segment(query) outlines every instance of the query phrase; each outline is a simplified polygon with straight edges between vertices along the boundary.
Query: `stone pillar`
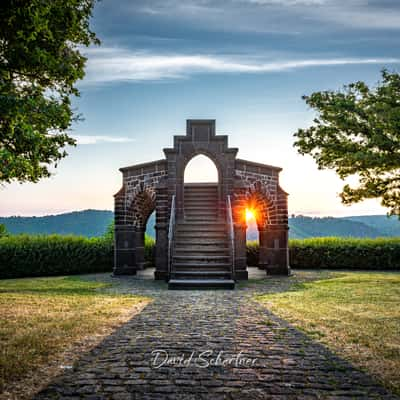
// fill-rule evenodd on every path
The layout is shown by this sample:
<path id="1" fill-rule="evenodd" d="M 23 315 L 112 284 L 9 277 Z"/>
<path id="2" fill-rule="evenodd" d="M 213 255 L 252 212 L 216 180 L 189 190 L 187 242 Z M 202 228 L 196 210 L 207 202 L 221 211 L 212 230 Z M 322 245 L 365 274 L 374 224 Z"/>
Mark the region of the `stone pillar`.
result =
<path id="1" fill-rule="evenodd" d="M 138 270 L 143 270 L 145 266 L 145 230 L 141 228 L 138 228 L 135 232 L 135 249 L 136 265 Z"/>
<path id="2" fill-rule="evenodd" d="M 247 280 L 248 278 L 247 266 L 246 245 L 246 224 L 234 224 L 235 254 L 235 275 L 236 279 L 241 280 Z"/>
<path id="3" fill-rule="evenodd" d="M 166 280 L 168 276 L 168 233 L 166 224 L 157 224 L 155 228 L 156 230 L 156 246 L 155 259 L 156 269 L 154 274 L 155 280 Z"/>
<path id="4" fill-rule="evenodd" d="M 135 229 L 133 225 L 116 225 L 115 228 L 114 255 L 114 266 L 113 275 L 135 275 L 137 270 L 136 257 L 136 251 L 135 246 L 136 234 Z"/>
<path id="5" fill-rule="evenodd" d="M 156 222 L 155 229 L 156 233 L 155 268 L 154 276 L 156 280 L 166 280 L 168 277 L 168 238 L 169 216 L 169 210 L 171 202 L 168 192 L 168 187 L 165 181 L 159 183 L 156 189 Z"/>
<path id="6" fill-rule="evenodd" d="M 268 275 L 290 275 L 288 241 L 288 229 L 287 225 L 270 225 L 267 227 L 259 230 L 259 236 L 260 248 L 259 260 L 260 268 L 266 269 Z"/>

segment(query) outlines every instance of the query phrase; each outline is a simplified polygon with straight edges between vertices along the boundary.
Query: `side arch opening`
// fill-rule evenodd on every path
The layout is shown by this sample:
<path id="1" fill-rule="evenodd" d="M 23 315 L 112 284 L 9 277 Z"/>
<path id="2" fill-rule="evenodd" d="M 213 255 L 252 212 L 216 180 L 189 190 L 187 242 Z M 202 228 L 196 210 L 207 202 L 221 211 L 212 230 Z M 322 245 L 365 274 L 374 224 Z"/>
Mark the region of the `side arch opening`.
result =
<path id="1" fill-rule="evenodd" d="M 155 201 L 155 191 L 151 188 L 145 188 L 136 193 L 131 205 L 130 210 L 132 217 L 135 230 L 134 234 L 135 252 L 136 262 L 138 269 L 142 269 L 152 264 L 155 238 L 149 235 L 149 233 L 154 235 L 155 215 L 155 210 L 156 206 Z"/>

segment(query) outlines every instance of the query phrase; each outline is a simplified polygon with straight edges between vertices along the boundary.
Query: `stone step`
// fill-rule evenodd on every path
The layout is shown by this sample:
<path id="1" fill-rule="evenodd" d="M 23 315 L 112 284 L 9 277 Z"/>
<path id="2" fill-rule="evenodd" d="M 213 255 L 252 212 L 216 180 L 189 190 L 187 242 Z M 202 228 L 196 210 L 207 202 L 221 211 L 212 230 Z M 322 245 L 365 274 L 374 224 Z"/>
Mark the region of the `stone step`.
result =
<path id="1" fill-rule="evenodd" d="M 209 216 L 216 217 L 218 213 L 218 210 L 216 209 L 205 208 L 201 210 L 199 209 L 193 209 L 184 207 L 184 213 L 187 217 L 187 215 L 194 216 Z"/>
<path id="2" fill-rule="evenodd" d="M 208 256 L 219 256 L 221 257 L 230 255 L 230 250 L 231 249 L 222 247 L 218 248 L 210 248 L 212 249 L 203 248 L 195 250 L 188 247 L 175 247 L 174 250 L 173 255 L 176 256 L 183 256 L 191 258 L 193 257 Z"/>
<path id="3" fill-rule="evenodd" d="M 186 218 L 189 217 L 205 217 L 217 219 L 218 217 L 218 211 L 216 210 L 212 210 L 208 209 L 207 211 L 201 211 L 197 210 L 195 211 L 184 209 L 184 214 Z M 221 222 L 223 221 L 222 217 L 221 219 L 220 217 Z"/>
<path id="4" fill-rule="evenodd" d="M 202 222 L 210 224 L 212 224 L 216 222 L 218 222 L 218 218 L 215 215 L 214 217 L 210 216 L 202 216 L 204 217 L 199 216 L 195 216 L 187 215 L 189 216 L 185 216 L 184 221 L 186 224 L 190 224 L 191 225 L 193 223 Z"/>
<path id="5" fill-rule="evenodd" d="M 196 195 L 190 196 L 185 195 L 184 198 L 184 202 L 185 204 L 190 203 L 200 203 L 198 204 L 211 203 L 216 205 L 220 202 L 218 202 L 218 197 L 216 196 L 200 196 Z"/>
<path id="6" fill-rule="evenodd" d="M 184 188 L 185 192 L 196 192 L 201 191 L 199 192 L 208 191 L 213 191 L 217 192 L 218 190 L 218 185 L 184 185 Z"/>
<path id="7" fill-rule="evenodd" d="M 187 222 L 187 219 L 193 219 L 197 220 L 200 218 L 206 219 L 217 220 L 218 219 L 218 215 L 217 212 L 201 213 L 197 213 L 187 212 L 186 209 L 184 213 L 185 215 L 183 221 Z M 223 221 L 220 218 L 221 222 Z"/>
<path id="8" fill-rule="evenodd" d="M 229 248 L 229 241 L 225 238 L 210 238 L 207 236 L 203 237 L 191 238 L 184 237 L 175 238 L 175 247 L 182 247 L 187 246 L 191 248 L 198 248 L 215 247 L 219 247 Z"/>
<path id="9" fill-rule="evenodd" d="M 178 229 L 175 233 L 175 240 L 178 241 L 182 239 L 187 239 L 190 241 L 199 240 L 203 241 L 204 239 L 217 240 L 226 240 L 227 238 L 227 234 L 225 230 L 221 231 L 211 232 L 207 230 L 202 231 L 196 230 L 189 231 L 187 230 L 178 231 Z"/>
<path id="10" fill-rule="evenodd" d="M 230 289 L 234 289 L 235 285 L 234 280 L 230 279 L 170 279 L 168 283 L 168 288 L 171 289 Z"/>
<path id="11" fill-rule="evenodd" d="M 185 190 L 184 195 L 185 198 L 194 197 L 204 198 L 205 197 L 210 197 L 217 198 L 218 196 L 218 192 L 216 191 L 208 190 L 190 191 Z"/>
<path id="12" fill-rule="evenodd" d="M 197 271 L 201 270 L 212 271 L 226 270 L 228 273 L 231 269 L 231 264 L 227 262 L 204 263 L 198 262 L 173 262 L 171 270 L 174 271 Z"/>
<path id="13" fill-rule="evenodd" d="M 218 209 L 218 206 L 217 201 L 211 200 L 212 201 L 207 200 L 201 201 L 203 200 L 195 199 L 191 199 L 189 200 L 185 199 L 184 202 L 184 208 L 193 208 Z"/>
<path id="14" fill-rule="evenodd" d="M 176 227 L 176 231 L 180 233 L 181 232 L 205 232 L 212 233 L 221 232 L 226 233 L 226 226 L 222 225 L 214 226 L 211 226 L 216 224 L 212 224 L 205 221 L 198 221 L 201 222 L 206 222 L 203 224 L 198 224 L 194 222 L 191 222 L 187 224 L 180 224 Z"/>
<path id="15" fill-rule="evenodd" d="M 185 203 L 184 205 L 184 209 L 185 211 L 196 212 L 217 212 L 218 210 L 218 208 L 216 204 L 202 204 L 204 203 L 198 204 L 189 204 Z"/>
<path id="16" fill-rule="evenodd" d="M 182 255 L 175 255 L 174 253 L 173 258 L 173 263 L 178 262 L 188 262 L 186 263 L 195 262 L 199 262 L 203 264 L 209 264 L 225 262 L 229 262 L 230 258 L 230 255 L 207 255 L 203 254 L 197 255 L 188 254 Z"/>
<path id="17" fill-rule="evenodd" d="M 184 196 L 184 201 L 196 201 L 194 200 L 201 201 L 210 201 L 208 202 L 215 201 L 217 204 L 218 200 L 218 196 L 216 194 L 210 193 L 206 193 L 201 192 L 197 193 L 185 193 Z"/>
<path id="18" fill-rule="evenodd" d="M 185 203 L 184 205 L 184 209 L 186 210 L 197 211 L 206 211 L 210 209 L 210 205 L 209 204 L 205 204 L 201 202 L 190 202 L 189 204 Z M 218 209 L 217 205 L 213 204 L 211 208 L 216 210 Z"/>
<path id="19" fill-rule="evenodd" d="M 228 247 L 227 243 L 223 243 L 219 246 L 214 244 L 215 243 L 205 245 L 194 243 L 183 243 L 183 245 L 180 241 L 179 243 L 175 243 L 174 247 L 175 251 L 179 251 L 187 253 L 188 252 L 198 252 L 203 251 L 208 253 L 209 252 L 213 253 L 214 252 L 229 252 L 230 250 L 229 245 Z"/>
<path id="20" fill-rule="evenodd" d="M 230 255 L 229 249 L 225 250 L 221 250 L 207 251 L 203 249 L 201 250 L 195 251 L 188 249 L 188 251 L 180 250 L 175 248 L 173 254 L 174 259 L 196 260 L 200 260 L 205 258 L 205 261 L 208 261 L 207 257 L 212 257 L 214 261 L 215 259 L 220 260 L 216 258 L 220 256 L 220 259 L 229 259 Z"/>
<path id="21" fill-rule="evenodd" d="M 194 203 L 196 202 L 202 204 L 206 204 L 204 203 L 210 204 L 210 203 L 215 205 L 216 207 L 218 203 L 218 199 L 217 196 L 212 196 L 203 194 L 201 195 L 194 195 L 189 196 L 185 195 L 184 200 L 184 204 L 190 203 Z"/>
<path id="22" fill-rule="evenodd" d="M 207 222 L 197 221 L 189 224 L 185 219 L 180 219 L 176 222 L 176 226 L 179 227 L 179 226 L 196 225 L 196 226 L 209 225 L 210 227 L 210 229 L 214 227 L 226 226 L 226 222 L 224 219 L 220 218 L 215 221 L 211 223 Z"/>
<path id="23" fill-rule="evenodd" d="M 219 218 L 211 222 L 207 221 L 201 221 L 203 220 L 197 221 L 188 221 L 185 219 L 181 219 L 176 223 L 176 227 L 179 228 L 184 228 L 188 226 L 203 227 L 207 227 L 211 231 L 214 229 L 226 228 L 226 222 L 221 218 Z"/>
<path id="24" fill-rule="evenodd" d="M 189 271 L 191 270 L 187 271 L 175 271 L 171 272 L 171 279 L 175 279 L 190 278 L 202 279 L 210 277 L 215 278 L 227 278 L 227 279 L 231 278 L 231 273 L 230 271 L 222 270 L 217 270 L 211 271 L 203 270 Z"/>

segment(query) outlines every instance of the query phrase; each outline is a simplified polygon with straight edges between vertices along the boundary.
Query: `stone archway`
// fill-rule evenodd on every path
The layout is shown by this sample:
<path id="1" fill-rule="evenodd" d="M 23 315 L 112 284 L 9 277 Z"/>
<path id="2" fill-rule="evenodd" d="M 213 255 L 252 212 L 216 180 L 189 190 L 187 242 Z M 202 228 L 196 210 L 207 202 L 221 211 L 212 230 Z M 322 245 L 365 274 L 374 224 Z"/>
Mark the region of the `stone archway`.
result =
<path id="1" fill-rule="evenodd" d="M 164 149 L 165 159 L 119 169 L 123 174 L 123 186 L 115 196 L 115 274 L 133 274 L 144 265 L 144 233 L 147 220 L 152 211 L 156 209 L 156 265 L 155 278 L 170 280 L 171 274 L 169 255 L 171 222 L 184 216 L 184 171 L 190 160 L 201 154 L 211 159 L 218 171 L 218 192 L 212 196 L 216 201 L 217 220 L 211 222 L 215 225 L 226 224 L 220 220 L 230 215 L 228 207 L 230 198 L 233 217 L 233 244 L 230 251 L 230 262 L 233 270 L 231 275 L 238 279 L 247 279 L 246 250 L 246 224 L 244 218 L 244 208 L 248 205 L 257 208 L 259 214 L 257 222 L 260 236 L 260 266 L 264 268 L 271 274 L 289 274 L 287 242 L 288 226 L 287 194 L 279 187 L 279 174 L 281 168 L 236 158 L 238 149 L 228 147 L 228 136 L 215 134 L 215 120 L 187 120 L 186 135 L 174 136 L 174 147 Z M 223 235 L 229 235 L 227 230 Z M 220 259 L 226 259 L 223 254 Z"/>
<path id="2" fill-rule="evenodd" d="M 135 237 L 134 243 L 135 249 L 135 261 L 138 269 L 143 269 L 145 265 L 145 234 L 147 222 L 151 214 L 156 208 L 156 201 L 155 203 L 156 195 L 153 187 L 139 187 L 137 192 L 136 192 L 129 208 L 129 213 L 132 213 L 133 217 L 133 225 L 135 229 L 134 233 Z"/>

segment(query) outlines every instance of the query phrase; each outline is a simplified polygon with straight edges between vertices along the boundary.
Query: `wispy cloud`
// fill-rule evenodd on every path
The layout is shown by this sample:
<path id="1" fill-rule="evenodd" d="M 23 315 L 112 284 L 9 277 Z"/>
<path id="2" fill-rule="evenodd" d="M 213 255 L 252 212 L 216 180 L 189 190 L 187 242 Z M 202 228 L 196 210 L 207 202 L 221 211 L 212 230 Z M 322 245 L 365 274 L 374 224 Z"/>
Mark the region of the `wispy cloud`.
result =
<path id="1" fill-rule="evenodd" d="M 132 12 L 150 15 L 159 18 L 164 17 L 170 20 L 175 20 L 178 25 L 190 21 L 191 26 L 196 26 L 204 30 L 210 30 L 262 32 L 279 31 L 283 34 L 295 32 L 325 31 L 342 26 L 350 30 L 363 29 L 400 30 L 400 11 L 398 0 L 258 0 L 185 0 L 140 0 L 139 5 L 135 3 L 132 7 Z"/>
<path id="2" fill-rule="evenodd" d="M 77 144 L 81 145 L 85 145 L 103 143 L 120 143 L 131 142 L 135 141 L 135 139 L 127 137 L 104 136 L 96 135 L 73 135 L 75 134 L 71 135 L 77 142 Z"/>
<path id="3" fill-rule="evenodd" d="M 255 4 L 264 5 L 273 5 L 294 6 L 299 6 L 303 5 L 307 6 L 320 5 L 326 4 L 328 0 L 247 0 L 247 2 Z"/>
<path id="4" fill-rule="evenodd" d="M 241 73 L 250 74 L 275 72 L 316 67 L 371 64 L 378 64 L 382 65 L 400 63 L 400 58 L 340 58 L 318 59 L 274 60 L 265 60 L 260 58 L 255 60 L 249 61 L 241 56 L 233 56 L 229 57 L 210 55 L 197 55 L 171 54 L 159 55 L 148 53 L 139 53 L 127 50 L 111 48 L 100 48 L 98 49 L 90 49 L 87 53 L 88 58 L 87 75 L 83 83 L 89 84 L 98 83 L 106 83 L 122 81 L 156 81 L 168 79 L 179 79 L 186 78 L 194 74 L 207 73 Z"/>

